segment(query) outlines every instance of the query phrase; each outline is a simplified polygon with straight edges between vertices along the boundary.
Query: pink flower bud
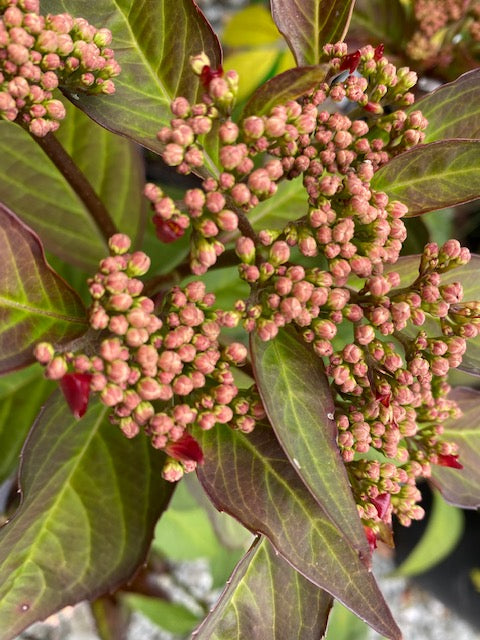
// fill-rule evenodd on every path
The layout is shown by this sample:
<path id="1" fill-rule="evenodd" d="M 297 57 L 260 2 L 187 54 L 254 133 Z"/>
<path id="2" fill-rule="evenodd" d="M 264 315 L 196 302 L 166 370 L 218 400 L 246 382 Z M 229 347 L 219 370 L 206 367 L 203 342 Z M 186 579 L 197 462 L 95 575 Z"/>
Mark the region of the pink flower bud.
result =
<path id="1" fill-rule="evenodd" d="M 287 243 L 283 241 L 275 241 L 270 249 L 269 256 L 269 260 L 275 267 L 288 261 L 290 257 L 290 249 Z"/>
<path id="2" fill-rule="evenodd" d="M 245 236 L 241 236 L 236 243 L 236 252 L 240 259 L 244 262 L 248 263 L 252 263 L 255 258 L 255 245 L 252 239 Z"/>
<path id="3" fill-rule="evenodd" d="M 166 481 L 171 482 L 177 482 L 182 478 L 184 474 L 184 470 L 182 464 L 173 460 L 169 460 L 164 466 L 162 472 L 162 476 Z M 155 437 L 152 440 L 152 445 L 157 448 L 164 448 L 164 444 L 160 445 L 159 442 L 163 442 L 163 440 L 158 441 Z"/>
<path id="4" fill-rule="evenodd" d="M 34 349 L 34 355 L 38 362 L 43 365 L 46 365 L 52 361 L 55 352 L 54 348 L 51 344 L 46 342 L 42 342 L 37 344 Z"/>
<path id="5" fill-rule="evenodd" d="M 176 378 L 172 384 L 173 392 L 178 395 L 189 395 L 192 391 L 194 387 L 191 378 L 186 375 L 181 375 Z"/>
<path id="6" fill-rule="evenodd" d="M 248 353 L 247 348 L 242 344 L 237 342 L 233 342 L 225 348 L 224 353 L 225 358 L 236 365 L 240 365 L 244 363 L 247 357 Z"/>
<path id="7" fill-rule="evenodd" d="M 102 391 L 100 395 L 102 402 L 107 406 L 112 407 L 122 402 L 123 398 L 123 390 L 117 385 L 113 383 L 108 383 Z"/>
<path id="8" fill-rule="evenodd" d="M 150 266 L 150 258 L 143 252 L 139 251 L 133 253 L 130 258 L 128 262 L 127 268 L 127 272 L 129 276 L 140 276 L 145 274 L 148 270 Z"/>
<path id="9" fill-rule="evenodd" d="M 371 325 L 361 325 L 354 328 L 355 339 L 358 344 L 363 345 L 367 345 L 375 339 L 375 331 Z"/>
<path id="10" fill-rule="evenodd" d="M 140 328 L 130 327 L 125 335 L 125 340 L 126 344 L 130 347 L 138 347 L 148 341 L 149 337 L 148 331 L 144 328 Z"/>
<path id="11" fill-rule="evenodd" d="M 238 217 L 234 212 L 227 209 L 224 209 L 218 213 L 217 217 L 217 221 L 220 228 L 225 231 L 235 231 L 238 226 Z"/>

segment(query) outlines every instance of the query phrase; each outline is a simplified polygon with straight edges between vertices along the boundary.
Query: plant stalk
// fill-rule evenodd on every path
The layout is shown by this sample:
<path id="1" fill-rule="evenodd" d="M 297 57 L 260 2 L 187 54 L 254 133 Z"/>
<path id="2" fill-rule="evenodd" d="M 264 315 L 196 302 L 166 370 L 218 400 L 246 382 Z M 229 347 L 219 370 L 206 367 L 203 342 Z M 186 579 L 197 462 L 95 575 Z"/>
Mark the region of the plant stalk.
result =
<path id="1" fill-rule="evenodd" d="M 106 242 L 114 234 L 118 232 L 117 228 L 107 209 L 93 188 L 89 181 L 53 133 L 49 133 L 44 137 L 36 137 L 31 134 L 36 143 L 41 147 L 44 152 L 55 165 L 71 187 L 81 200 L 87 209 Z"/>

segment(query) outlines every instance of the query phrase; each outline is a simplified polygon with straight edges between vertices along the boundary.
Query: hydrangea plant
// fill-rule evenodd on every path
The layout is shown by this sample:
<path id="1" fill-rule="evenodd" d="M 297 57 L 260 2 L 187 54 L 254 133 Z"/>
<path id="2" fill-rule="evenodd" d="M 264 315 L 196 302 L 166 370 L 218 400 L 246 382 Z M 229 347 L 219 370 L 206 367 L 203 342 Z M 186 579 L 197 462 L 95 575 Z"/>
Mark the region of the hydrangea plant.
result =
<path id="1" fill-rule="evenodd" d="M 353 12 L 355 30 L 368 21 L 361 1 L 355 14 L 353 0 L 271 0 L 271 12 L 298 65 L 265 81 L 244 103 L 236 104 L 241 77 L 233 70 L 224 71 L 219 41 L 193 0 L 145 2 L 0 0 L 1 232 L 0 301 L 0 366 L 5 413 L 0 430 L 2 481 L 14 474 L 21 448 L 17 503 L 10 499 L 0 537 L 0 639 L 6 640 L 66 605 L 127 588 L 144 563 L 156 525 L 183 475 L 195 472 L 210 501 L 256 535 L 252 546 L 237 566 L 217 604 L 195 632 L 195 638 L 323 638 L 334 598 L 388 639 L 402 638 L 370 568 L 377 543 L 393 545 L 392 518 L 406 526 L 424 516 L 418 482 L 428 478 L 449 502 L 467 508 L 479 507 L 479 433 L 471 419 L 478 392 L 451 389 L 448 373 L 454 368 L 479 375 L 480 308 L 477 271 L 480 261 L 455 239 L 426 243 L 419 255 L 408 255 L 405 246 L 408 219 L 476 199 L 480 194 L 478 105 L 480 76 L 476 69 L 422 97 L 415 70 L 399 65 L 391 38 L 354 48 L 346 36 Z M 418 25 L 404 53 L 422 72 L 452 48 L 430 50 L 424 41 L 453 20 L 469 37 L 472 58 L 477 54 L 478 2 L 451 2 L 439 18 L 426 2 L 400 3 Z M 170 173 L 184 178 L 182 192 L 144 177 L 139 145 L 160 157 Z"/>

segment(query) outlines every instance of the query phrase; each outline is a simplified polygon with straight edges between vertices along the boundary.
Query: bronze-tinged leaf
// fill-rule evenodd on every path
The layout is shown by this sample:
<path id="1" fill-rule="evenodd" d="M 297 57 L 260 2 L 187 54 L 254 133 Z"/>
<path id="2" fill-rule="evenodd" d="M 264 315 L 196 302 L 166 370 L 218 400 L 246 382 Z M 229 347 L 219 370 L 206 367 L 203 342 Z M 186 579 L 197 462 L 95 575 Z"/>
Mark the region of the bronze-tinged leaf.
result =
<path id="1" fill-rule="evenodd" d="M 457 205 L 480 198 L 480 140 L 455 139 L 435 142 L 425 145 L 419 145 L 395 157 L 377 171 L 372 180 L 371 185 L 376 190 L 386 192 L 390 198 L 402 201 L 409 209 L 407 216 L 413 216 Z"/>
<path id="2" fill-rule="evenodd" d="M 0 203 L 0 374 L 34 363 L 33 346 L 40 341 L 47 341 L 57 344 L 64 344 L 86 332 L 88 326 L 84 307 L 78 295 L 48 266 L 39 237 L 30 229 L 12 212 Z"/>
<path id="3" fill-rule="evenodd" d="M 286 71 L 269 80 L 258 88 L 250 98 L 246 105 L 241 117 L 247 117 L 251 115 L 259 115 L 268 114 L 272 108 L 278 104 L 284 104 L 290 100 L 294 100 L 310 92 L 324 80 L 329 70 L 329 65 L 325 64 L 316 66 L 302 67 L 297 67 Z"/>
<path id="4" fill-rule="evenodd" d="M 319 63 L 323 45 L 343 40 L 348 29 L 354 5 L 355 0 L 271 0 L 272 16 L 280 32 L 284 37 L 294 56 L 298 66 L 315 65 Z"/>
<path id="5" fill-rule="evenodd" d="M 199 80 L 191 71 L 189 57 L 205 51 L 216 69 L 221 63 L 222 54 L 217 37 L 193 0 L 89 0 L 80 3 L 76 0 L 42 0 L 41 7 L 43 13 L 67 11 L 75 16 L 79 14 L 94 25 L 109 28 L 113 36 L 112 47 L 122 68 L 121 74 L 114 80 L 116 89 L 115 94 L 108 96 L 68 95 L 74 104 L 107 129 L 123 135 L 146 147 L 158 152 L 162 147 L 156 137 L 157 131 L 171 120 L 170 101 L 177 96 L 183 96 L 195 102 L 203 92 Z"/>
<path id="6" fill-rule="evenodd" d="M 372 44 L 385 43 L 387 50 L 398 46 L 402 41 L 410 39 L 412 30 L 411 25 L 413 21 L 409 21 L 405 4 L 405 0 L 363 0 L 356 0 L 348 36 L 359 34 L 361 40 L 372 38 Z"/>
<path id="7" fill-rule="evenodd" d="M 117 588 L 131 577 L 145 560 L 157 519 L 168 504 L 174 485 L 163 480 L 161 474 L 164 458 L 162 453 L 153 449 L 144 436 L 129 440 L 108 420 L 106 407 L 97 402 L 91 406 L 85 417 L 78 421 L 71 415 L 60 392 L 56 392 L 40 414 L 23 449 L 20 476 L 22 503 L 10 521 L 0 529 L 0 640 L 11 640 L 32 623 L 44 619 L 61 608 L 86 599 L 92 599 Z"/>
<path id="8" fill-rule="evenodd" d="M 393 640 L 401 640 L 401 634 L 371 573 L 360 559 L 358 553 L 322 510 L 291 465 L 276 438 L 273 429 L 268 425 L 259 424 L 251 434 L 246 435 L 225 427 L 208 431 L 195 430 L 205 455 L 205 461 L 197 471 L 201 483 L 217 508 L 232 515 L 253 532 L 264 534 L 283 558 L 310 581 L 339 600 L 381 634 Z"/>
<path id="9" fill-rule="evenodd" d="M 458 461 L 463 465 L 463 469 L 450 468 L 432 464 L 432 480 L 446 501 L 456 506 L 468 509 L 480 509 L 480 423 L 479 419 L 480 391 L 470 388 L 459 387 L 452 390 L 448 397 L 457 402 L 463 414 L 459 419 L 447 421 L 444 425 L 444 432 L 442 438 L 457 443 L 459 455 Z"/>
<path id="10" fill-rule="evenodd" d="M 335 409 L 329 383 L 321 360 L 292 330 L 280 330 L 276 338 L 267 342 L 262 341 L 256 333 L 251 334 L 250 343 L 255 379 L 270 422 L 281 445 L 295 470 L 326 514 L 368 564 L 370 557 L 370 551 L 353 496 L 347 473 L 336 442 L 337 428 L 333 418 Z"/>
<path id="11" fill-rule="evenodd" d="M 436 141 L 456 138 L 473 139 L 480 139 L 480 69 L 475 69 L 464 74 L 454 81 L 441 86 L 418 101 L 408 111 L 419 109 L 428 121 L 424 143 L 428 143 Z"/>
<path id="12" fill-rule="evenodd" d="M 28 133 L 16 124 L 0 121 L 0 199 L 40 236 L 45 249 L 66 262 L 90 273 L 95 271 L 100 260 L 108 254 L 107 242 L 88 209 L 68 182 L 42 148 Z M 131 237 L 134 245 L 142 239 L 146 217 L 146 200 L 143 195 L 145 181 L 143 161 L 138 146 L 123 137 L 115 135 L 101 127 L 64 99 L 67 115 L 55 136 L 87 179 L 94 191 L 106 208 L 117 228 Z M 51 140 L 47 148 L 56 142 Z"/>
<path id="13" fill-rule="evenodd" d="M 330 595 L 307 580 L 278 555 L 265 538 L 258 538 L 236 567 L 226 587 L 212 611 L 192 635 L 192 640 L 285 640 L 318 640 L 324 636 L 330 611 L 334 601 Z"/>

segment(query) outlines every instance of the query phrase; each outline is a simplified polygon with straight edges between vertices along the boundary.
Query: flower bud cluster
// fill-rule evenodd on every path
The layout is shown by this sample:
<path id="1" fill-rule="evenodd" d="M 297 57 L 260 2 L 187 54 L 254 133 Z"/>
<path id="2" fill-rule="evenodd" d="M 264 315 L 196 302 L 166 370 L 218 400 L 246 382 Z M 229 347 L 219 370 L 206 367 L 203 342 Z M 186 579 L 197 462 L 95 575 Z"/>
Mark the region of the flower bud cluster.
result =
<path id="1" fill-rule="evenodd" d="M 257 419 L 263 417 L 263 409 L 255 389 L 240 392 L 235 384 L 231 367 L 243 364 L 247 354 L 246 346 L 233 342 L 222 349 L 218 340 L 221 327 L 235 322 L 234 315 L 212 309 L 215 299 L 213 295 L 206 292 L 204 284 L 198 281 L 191 282 L 184 288 L 174 287 L 165 299 L 160 318 L 155 312 L 154 301 L 142 295 L 143 284 L 138 278 L 146 273 L 151 262 L 143 252 L 128 253 L 130 242 L 127 236 L 119 233 L 110 239 L 111 256 L 101 261 L 99 272 L 88 282 L 93 301 L 89 317 L 91 329 L 97 332 L 98 339 L 92 355 L 80 352 L 55 353 L 53 346 L 45 343 L 38 344 L 34 354 L 45 367 L 45 377 L 62 381 L 67 375 L 77 380 L 88 378 L 90 391 L 97 393 L 102 403 L 111 408 L 110 418 L 130 439 L 143 430 L 151 439 L 152 445 L 169 455 L 163 475 L 170 480 L 177 480 L 184 472 L 193 470 L 204 457 L 199 446 L 189 432 L 193 425 L 205 430 L 219 424 L 226 424 L 247 432 L 252 430 Z"/>
<path id="2" fill-rule="evenodd" d="M 480 42 L 480 2 L 476 0 L 466 2 L 462 0 L 413 0 L 413 14 L 417 28 L 406 46 L 406 53 L 415 63 L 425 68 L 432 68 L 436 66 L 445 67 L 451 64 L 454 58 L 466 58 L 466 49 L 470 49 L 469 53 L 475 54 L 476 43 Z"/>
<path id="3" fill-rule="evenodd" d="M 369 108 L 376 94 L 368 88 L 385 81 L 390 89 L 377 101 L 398 107 L 411 102 L 407 95 L 417 76 L 406 69 L 397 70 L 373 47 L 365 47 L 359 51 L 354 65 L 364 76 L 351 75 L 331 86 L 324 82 L 301 102 L 293 101 L 273 107 L 268 115 L 247 117 L 238 125 L 224 114 L 218 131 L 221 172 L 217 179 L 207 178 L 200 188 L 189 189 L 181 202 L 176 203 L 153 184 L 146 185 L 145 194 L 152 204 L 157 235 L 164 242 L 175 241 L 191 225 L 191 267 L 194 274 L 203 274 L 225 249 L 221 233 L 235 231 L 240 219 L 260 202 L 275 195 L 278 181 L 302 175 L 311 208 L 308 217 L 284 230 L 290 246 L 297 244 L 306 256 L 324 254 L 336 270 L 339 284 L 351 270 L 363 274 L 369 262 L 395 261 L 406 231 L 399 218 L 406 212 L 405 207 L 370 189 L 369 184 L 375 170 L 387 162 L 391 156 L 422 141 L 427 122 L 418 110 L 407 114 L 400 109 L 380 117 Z M 221 106 L 207 93 L 203 103 L 192 105 L 183 97 L 176 98 L 171 106 L 174 117 L 169 125 L 159 131 L 158 138 L 165 146 L 162 159 L 181 173 L 200 170 L 204 163 L 201 136 L 210 132 L 214 121 L 221 112 Z M 328 98 L 338 102 L 346 98 L 358 104 L 364 119 L 353 120 L 342 114 L 318 109 Z M 223 79 L 221 70 L 211 70 L 205 54 L 192 58 L 193 67 L 203 80 L 209 90 Z M 334 70 L 340 70 L 348 57 L 344 43 L 325 48 L 325 55 Z M 264 158 L 260 167 L 254 158 L 260 155 Z"/>
<path id="4" fill-rule="evenodd" d="M 389 268 L 396 262 L 407 234 L 402 219 L 408 208 L 370 187 L 375 171 L 396 154 L 423 141 L 427 122 L 419 111 L 403 112 L 402 107 L 412 105 L 416 75 L 407 68 L 396 69 L 383 55 L 383 47 L 365 47 L 349 55 L 343 43 L 324 47 L 324 57 L 337 75 L 331 84 L 323 83 L 302 100 L 274 106 L 267 115 L 251 115 L 237 125 L 228 116 L 228 109 L 207 95 L 203 105 L 191 105 L 182 97 L 172 102 L 173 121 L 158 134 L 165 147 L 164 159 L 183 173 L 197 168 L 186 153 L 202 151 L 194 123 L 197 117 L 215 118 L 224 109 L 218 129 L 220 175 L 205 179 L 200 188 L 188 190 L 181 202 L 175 202 L 154 185 L 147 185 L 146 194 L 153 206 L 158 237 L 168 242 L 192 227 L 191 267 L 194 273 L 204 273 L 224 250 L 222 232 L 242 231 L 235 244 L 241 278 L 252 286 L 249 299 L 237 301 L 229 322 L 241 320 L 246 331 L 257 330 L 263 341 L 275 338 L 280 328 L 292 323 L 324 363 L 334 391 L 339 449 L 348 468 L 361 517 L 372 535 L 385 536 L 393 512 L 405 524 L 422 516 L 416 482 L 430 474 L 430 464 L 461 467 L 455 447 L 442 439 L 444 421 L 458 415 L 458 406 L 448 399 L 448 369 L 459 366 L 465 349 L 465 339 L 478 334 L 480 304 L 464 302 L 460 283 L 442 284 L 441 274 L 468 261 L 469 253 L 454 241 L 425 247 L 416 281 L 401 289 L 399 274 Z M 245 215 L 261 201 L 275 195 L 278 181 L 302 176 L 309 207 L 283 228 L 253 232 Z M 206 88 L 223 75 L 221 70 L 212 70 L 202 55 L 192 61 Z M 349 116 L 328 111 L 326 105 L 347 100 L 354 104 Z M 364 459 L 372 446 L 386 461 L 377 464 Z M 302 266 L 295 261 L 295 252 L 302 254 Z"/>
<path id="5" fill-rule="evenodd" d="M 32 134 L 41 137 L 58 129 L 60 121 L 66 116 L 63 104 L 53 97 L 53 92 L 59 85 L 74 91 L 111 94 L 115 89 L 111 78 L 119 74 L 120 67 L 109 47 L 112 36 L 108 29 L 97 29 L 82 18 L 74 18 L 68 14 L 48 15 L 46 17 L 39 15 L 39 0 L 0 0 L 0 118 L 12 121 L 16 120 L 29 129 Z"/>

